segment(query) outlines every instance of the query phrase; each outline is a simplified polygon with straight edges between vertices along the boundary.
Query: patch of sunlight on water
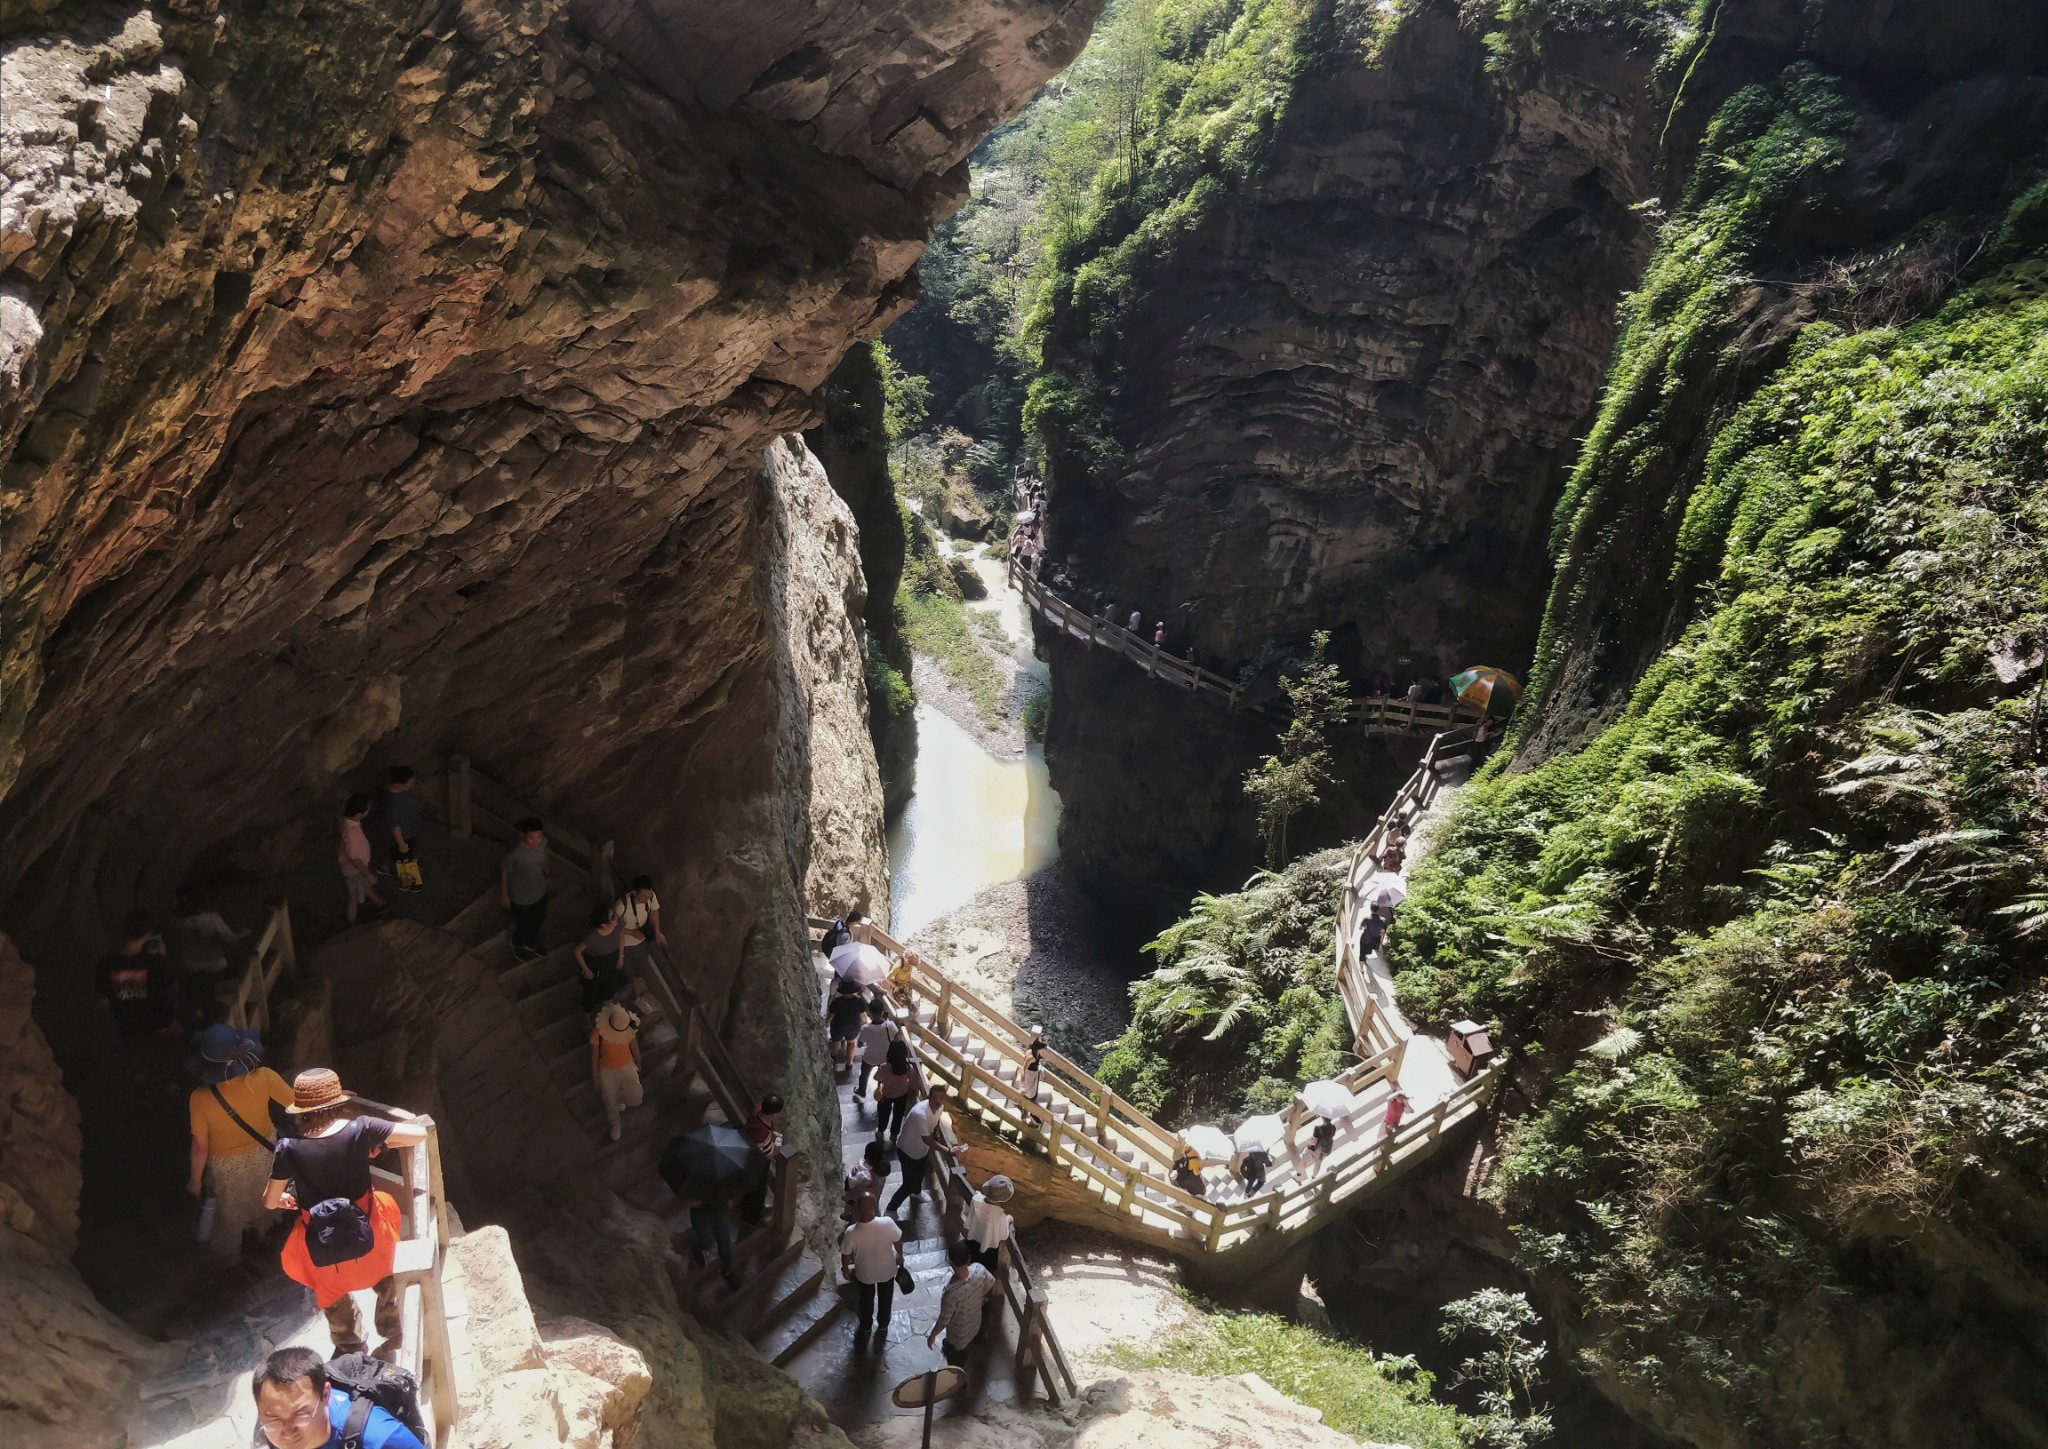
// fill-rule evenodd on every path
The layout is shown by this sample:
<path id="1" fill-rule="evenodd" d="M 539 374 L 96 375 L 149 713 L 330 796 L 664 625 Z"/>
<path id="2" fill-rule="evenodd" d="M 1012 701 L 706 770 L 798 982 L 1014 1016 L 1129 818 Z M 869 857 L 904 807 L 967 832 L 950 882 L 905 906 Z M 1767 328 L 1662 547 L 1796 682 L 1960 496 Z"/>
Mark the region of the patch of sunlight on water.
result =
<path id="1" fill-rule="evenodd" d="M 1041 746 L 1029 745 L 1025 759 L 1004 762 L 988 755 L 963 728 L 935 709 L 921 704 L 917 710 L 918 744 L 915 790 L 889 834 L 893 935 L 902 940 L 990 886 L 1031 873 L 1055 857 L 1059 802 L 1050 786 Z"/>

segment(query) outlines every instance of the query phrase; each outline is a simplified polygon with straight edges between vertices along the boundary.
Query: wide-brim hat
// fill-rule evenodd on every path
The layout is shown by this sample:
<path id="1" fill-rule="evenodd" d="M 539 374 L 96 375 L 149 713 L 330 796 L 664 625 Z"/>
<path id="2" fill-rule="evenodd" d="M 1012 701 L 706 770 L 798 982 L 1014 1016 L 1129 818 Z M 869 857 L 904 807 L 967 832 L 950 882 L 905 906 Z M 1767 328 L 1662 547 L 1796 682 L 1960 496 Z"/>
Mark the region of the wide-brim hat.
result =
<path id="1" fill-rule="evenodd" d="M 992 1204 L 1000 1204 L 1009 1201 L 1014 1195 L 1014 1186 L 1006 1176 L 998 1174 L 990 1177 L 983 1183 L 980 1192 L 985 1201 Z"/>
<path id="2" fill-rule="evenodd" d="M 639 1026 L 638 1018 L 622 1004 L 612 1003 L 600 1014 L 596 1023 L 596 1030 L 602 1039 L 617 1043 L 631 1040 Z"/>
<path id="3" fill-rule="evenodd" d="M 322 1111 L 354 1099 L 356 1094 L 343 1088 L 337 1073 L 328 1068 L 310 1068 L 299 1073 L 293 1081 L 294 1101 L 284 1109 L 295 1115 Z"/>
<path id="4" fill-rule="evenodd" d="M 204 1084 L 217 1085 L 245 1075 L 261 1064 L 262 1050 L 260 1036 L 256 1031 L 239 1031 L 227 1024 L 215 1024 L 203 1030 L 195 1040 L 193 1053 L 187 1058 L 187 1069 Z"/>

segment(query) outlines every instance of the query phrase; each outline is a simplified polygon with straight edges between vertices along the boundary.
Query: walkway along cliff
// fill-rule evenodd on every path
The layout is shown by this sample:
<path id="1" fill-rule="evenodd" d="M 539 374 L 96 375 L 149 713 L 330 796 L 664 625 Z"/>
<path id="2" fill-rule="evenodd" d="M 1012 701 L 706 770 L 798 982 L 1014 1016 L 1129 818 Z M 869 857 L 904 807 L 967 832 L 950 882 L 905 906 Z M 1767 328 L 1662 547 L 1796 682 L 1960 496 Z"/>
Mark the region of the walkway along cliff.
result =
<path id="1" fill-rule="evenodd" d="M 1212 1176 L 1216 1200 L 1187 1193 L 1169 1179 L 1181 1140 L 1057 1051 L 1044 1049 L 1036 1094 L 1019 1086 L 1032 1053 L 1033 1034 L 873 926 L 858 927 L 858 935 L 891 955 L 907 973 L 908 1004 L 903 1020 L 919 1063 L 955 1089 L 956 1103 L 980 1129 L 968 1137 L 975 1167 L 1005 1173 L 1018 1183 L 1025 1203 L 1046 1215 L 1153 1244 L 1189 1261 L 1203 1283 L 1243 1285 L 1300 1249 L 1308 1237 L 1435 1154 L 1448 1137 L 1482 1113 L 1499 1080 L 1500 1062 L 1491 1060 L 1465 1076 L 1452 1069 L 1445 1041 L 1417 1034 L 1392 1000 L 1380 965 L 1359 955 L 1359 929 L 1386 830 L 1411 823 L 1435 796 L 1444 770 L 1477 733 L 1470 725 L 1432 737 L 1419 766 L 1356 851 L 1332 934 L 1336 976 L 1361 1059 L 1337 1079 L 1352 1093 L 1352 1110 L 1339 1124 L 1336 1145 L 1320 1175 L 1301 1181 L 1280 1161 L 1262 1192 L 1232 1202 L 1226 1173 Z M 1380 1109 L 1396 1089 L 1406 1090 L 1414 1111 L 1393 1132 L 1382 1129 Z M 1297 1105 L 1289 1110 L 1289 1139 L 1310 1120 Z"/>

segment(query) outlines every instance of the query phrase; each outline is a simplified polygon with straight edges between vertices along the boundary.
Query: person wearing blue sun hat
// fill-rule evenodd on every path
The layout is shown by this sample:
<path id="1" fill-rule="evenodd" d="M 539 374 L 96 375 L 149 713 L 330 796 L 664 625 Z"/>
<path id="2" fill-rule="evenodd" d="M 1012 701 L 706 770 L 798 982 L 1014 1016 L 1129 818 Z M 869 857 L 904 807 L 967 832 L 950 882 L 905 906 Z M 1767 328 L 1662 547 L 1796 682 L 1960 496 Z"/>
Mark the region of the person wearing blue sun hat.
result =
<path id="1" fill-rule="evenodd" d="M 186 1066 L 202 1085 L 189 1094 L 191 1145 L 187 1191 L 204 1202 L 210 1196 L 213 1212 L 207 1242 L 216 1259 L 233 1260 L 242 1250 L 244 1231 L 265 1227 L 273 1215 L 262 1204 L 270 1170 L 275 1133 L 271 1126 L 270 1103 L 291 1104 L 293 1091 L 276 1072 L 263 1065 L 260 1034 L 218 1023 L 205 1029 L 197 1038 Z"/>

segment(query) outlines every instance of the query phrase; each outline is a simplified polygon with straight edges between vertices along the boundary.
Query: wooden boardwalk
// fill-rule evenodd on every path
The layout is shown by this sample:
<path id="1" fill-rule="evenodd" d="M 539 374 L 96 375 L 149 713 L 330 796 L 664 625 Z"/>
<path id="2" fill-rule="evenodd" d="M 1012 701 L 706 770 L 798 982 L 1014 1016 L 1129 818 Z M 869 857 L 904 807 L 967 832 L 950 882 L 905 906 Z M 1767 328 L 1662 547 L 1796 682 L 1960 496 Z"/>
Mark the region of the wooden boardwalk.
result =
<path id="1" fill-rule="evenodd" d="M 1151 677 L 1192 693 L 1205 693 L 1224 702 L 1229 709 L 1261 713 L 1282 713 L 1279 702 L 1249 700 L 1235 681 L 1172 654 L 1150 640 L 1107 619 L 1099 618 L 1060 597 L 1013 558 L 1008 565 L 1008 580 L 1032 610 L 1068 636 L 1121 655 Z M 1386 697 L 1352 700 L 1346 718 L 1368 734 L 1415 735 L 1445 731 L 1483 719 L 1484 710 L 1464 704 L 1430 704 Z"/>
<path id="2" fill-rule="evenodd" d="M 954 1087 L 957 1107 L 1021 1155 L 1042 1160 L 1080 1191 L 1061 1193 L 1052 1213 L 1155 1245 L 1185 1258 L 1252 1271 L 1277 1257 L 1438 1151 L 1453 1129 L 1477 1119 L 1497 1085 L 1497 1070 L 1485 1066 L 1465 1079 L 1452 1069 L 1446 1042 L 1416 1032 L 1393 1004 L 1381 958 L 1362 958 L 1356 948 L 1380 846 L 1393 825 L 1406 826 L 1427 807 L 1476 731 L 1465 726 L 1433 737 L 1418 768 L 1353 855 L 1332 936 L 1336 977 L 1361 1059 L 1338 1078 L 1352 1093 L 1352 1108 L 1338 1123 L 1338 1140 L 1322 1171 L 1311 1178 L 1279 1148 L 1264 1190 L 1248 1198 L 1220 1164 L 1211 1164 L 1199 1198 L 1169 1180 L 1181 1139 L 1065 1056 L 1046 1048 L 1035 1090 L 1025 1087 L 1032 1033 L 880 930 L 864 924 L 858 934 L 900 963 L 907 988 L 901 1019 L 923 1070 Z M 1409 1093 L 1412 1113 L 1391 1133 L 1382 1128 L 1383 1105 L 1397 1087 Z M 1282 1115 L 1290 1138 L 1305 1140 L 1313 1119 L 1297 1107 Z M 1086 1213 L 1063 1205 L 1085 1202 Z"/>

